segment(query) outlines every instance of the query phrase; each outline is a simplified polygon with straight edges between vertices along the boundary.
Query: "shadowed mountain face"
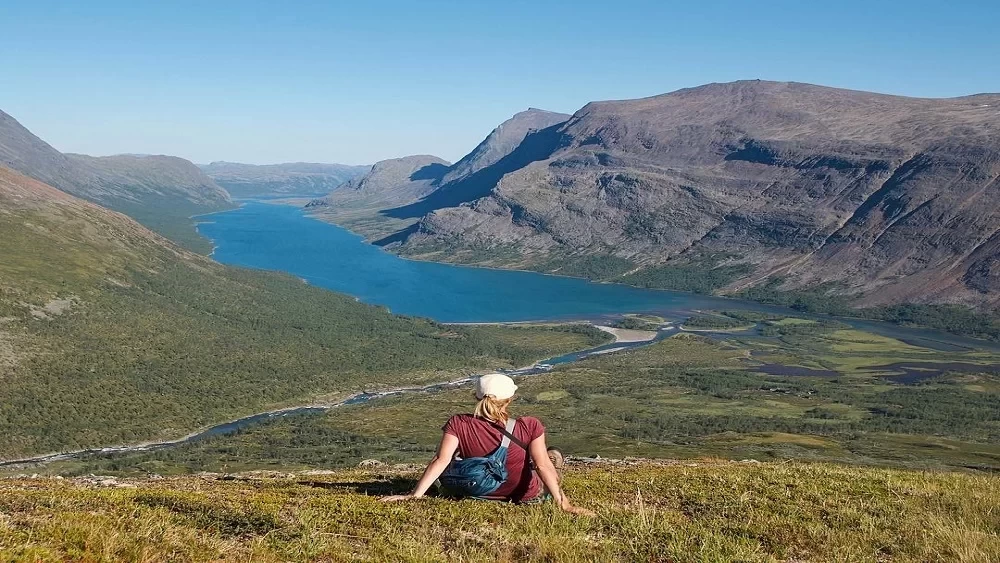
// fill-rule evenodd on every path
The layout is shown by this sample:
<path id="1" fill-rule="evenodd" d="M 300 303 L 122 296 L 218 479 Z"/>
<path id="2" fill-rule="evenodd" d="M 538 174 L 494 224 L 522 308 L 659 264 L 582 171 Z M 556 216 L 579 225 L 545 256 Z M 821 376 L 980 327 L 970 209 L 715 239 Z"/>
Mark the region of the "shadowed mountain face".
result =
<path id="1" fill-rule="evenodd" d="M 416 155 L 377 162 L 367 173 L 340 186 L 327 196 L 310 202 L 307 206 L 320 218 L 345 226 L 374 240 L 405 231 L 414 225 L 416 218 L 397 219 L 384 216 L 380 211 L 410 204 L 432 192 L 437 188 L 441 179 L 449 169 L 449 163 L 437 157 L 426 155 Z M 395 235 L 398 240 L 403 235 Z"/>
<path id="2" fill-rule="evenodd" d="M 337 164 L 307 163 L 288 163 L 268 165 L 255 165 L 220 161 L 200 166 L 203 172 L 224 188 L 235 197 L 254 197 L 280 195 L 324 195 L 345 183 L 364 174 L 370 170 L 371 166 L 357 166 Z"/>
<path id="3" fill-rule="evenodd" d="M 438 209 L 460 205 L 487 196 L 505 174 L 522 168 L 533 162 L 544 159 L 553 151 L 560 137 L 557 125 L 542 130 L 529 132 L 516 147 L 492 164 L 443 184 L 419 200 L 404 206 L 382 211 L 385 216 L 400 219 L 416 219 Z"/>
<path id="4" fill-rule="evenodd" d="M 443 185 L 469 176 L 485 168 L 493 165 L 517 149 L 529 134 L 563 123 L 569 119 L 570 115 L 532 108 L 515 115 L 492 131 L 475 149 L 452 166 L 442 180 Z"/>
<path id="5" fill-rule="evenodd" d="M 569 115 L 531 108 L 515 115 L 492 131 L 474 150 L 451 167 L 439 182 L 440 187 L 419 201 L 399 208 L 384 211 L 385 216 L 401 219 L 411 219 L 418 218 L 436 209 L 454 206 L 486 196 L 504 175 L 537 160 L 546 158 L 555 148 L 554 143 L 558 140 L 557 126 L 569 119 Z"/>
<path id="6" fill-rule="evenodd" d="M 564 122 L 571 116 L 532 108 L 517 114 L 497 127 L 470 153 L 453 165 L 435 157 L 415 156 L 378 162 L 368 174 L 337 189 L 326 198 L 312 202 L 310 206 L 323 218 L 348 227 L 383 245 L 401 241 L 414 231 L 416 221 L 433 210 L 462 204 L 487 195 L 503 175 L 550 154 L 556 125 Z"/>
<path id="7" fill-rule="evenodd" d="M 916 99 L 790 83 L 748 81 L 709 85 L 646 99 L 588 104 L 565 123 L 528 136 L 515 151 L 472 174 L 482 179 L 464 199 L 442 188 L 414 206 L 385 212 L 400 217 L 424 213 L 419 225 L 410 229 L 399 249 L 404 254 L 479 263 L 547 269 L 556 262 L 571 271 L 574 261 L 604 260 L 615 267 L 604 279 L 621 279 L 692 261 L 736 267 L 719 289 L 733 291 L 777 278 L 789 289 L 835 282 L 845 294 L 863 294 L 863 305 L 907 301 L 997 305 L 1000 294 L 1000 182 L 1000 94 L 948 99 Z M 477 257 L 490 248 L 508 248 L 508 264 Z"/>
<path id="8" fill-rule="evenodd" d="M 324 200 L 331 205 L 337 205 L 344 202 L 362 201 L 390 205 L 409 202 L 422 197 L 434 190 L 449 167 L 449 163 L 439 158 L 428 155 L 416 155 L 377 162 L 364 174 L 339 187 Z"/>

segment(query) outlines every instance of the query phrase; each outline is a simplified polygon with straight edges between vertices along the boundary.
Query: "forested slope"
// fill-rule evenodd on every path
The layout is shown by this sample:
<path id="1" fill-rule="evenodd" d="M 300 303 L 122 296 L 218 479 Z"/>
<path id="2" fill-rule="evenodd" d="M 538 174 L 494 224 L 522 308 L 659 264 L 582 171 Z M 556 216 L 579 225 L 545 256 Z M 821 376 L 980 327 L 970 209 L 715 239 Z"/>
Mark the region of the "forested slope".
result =
<path id="1" fill-rule="evenodd" d="M 229 268 L 183 250 L 122 215 L 81 200 L 12 171 L 0 168 L 0 355 L 0 459 L 56 450 L 180 436 L 196 428 L 280 405 L 328 398 L 363 389 L 376 389 L 406 382 L 442 380 L 472 370 L 526 363 L 554 351 L 586 346 L 588 335 L 540 328 L 535 342 L 509 337 L 496 329 L 450 328 L 426 320 L 399 317 L 346 296 L 315 288 L 289 276 Z"/>

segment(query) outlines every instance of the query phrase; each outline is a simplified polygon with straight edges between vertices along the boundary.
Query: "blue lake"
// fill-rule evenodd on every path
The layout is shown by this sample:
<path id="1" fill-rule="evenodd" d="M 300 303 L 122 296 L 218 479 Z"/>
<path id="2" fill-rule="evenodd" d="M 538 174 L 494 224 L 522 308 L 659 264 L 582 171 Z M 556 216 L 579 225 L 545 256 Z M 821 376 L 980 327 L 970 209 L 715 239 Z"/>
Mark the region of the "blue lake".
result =
<path id="1" fill-rule="evenodd" d="M 201 216 L 198 231 L 215 242 L 214 259 L 225 264 L 287 272 L 318 286 L 357 297 L 362 302 L 388 307 L 393 313 L 431 318 L 443 322 L 498 322 L 583 319 L 597 321 L 627 313 L 656 313 L 674 320 L 686 318 L 692 311 L 711 309 L 748 309 L 812 316 L 782 308 L 745 301 L 678 292 L 642 289 L 616 284 L 593 283 L 581 279 L 524 272 L 467 267 L 402 259 L 367 242 L 343 228 L 311 218 L 297 207 L 248 201 L 239 209 Z M 881 322 L 842 318 L 838 319 L 852 326 L 919 345 L 944 350 L 979 348 L 1000 351 L 1000 345 L 928 329 L 910 328 Z"/>
<path id="2" fill-rule="evenodd" d="M 596 319 L 615 314 L 644 312 L 681 313 L 695 309 L 734 306 L 731 300 L 674 292 L 641 289 L 615 284 L 591 283 L 581 279 L 524 272 L 465 267 L 402 259 L 366 242 L 360 237 L 342 228 L 309 217 L 300 208 L 249 201 L 239 209 L 199 217 L 198 230 L 216 244 L 213 258 L 222 263 L 291 273 L 315 285 L 354 296 L 364 302 L 386 306 L 394 313 L 427 317 L 444 322 L 501 322 L 535 320 Z M 754 303 L 740 306 L 758 308 Z"/>

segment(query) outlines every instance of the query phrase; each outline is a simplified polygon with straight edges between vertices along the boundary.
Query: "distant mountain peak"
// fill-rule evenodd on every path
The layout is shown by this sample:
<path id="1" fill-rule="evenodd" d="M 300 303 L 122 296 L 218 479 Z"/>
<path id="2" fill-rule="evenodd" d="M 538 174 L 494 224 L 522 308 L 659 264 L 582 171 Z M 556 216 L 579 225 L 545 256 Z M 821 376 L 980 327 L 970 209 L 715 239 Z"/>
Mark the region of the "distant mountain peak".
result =
<path id="1" fill-rule="evenodd" d="M 403 157 L 387 159 L 375 163 L 367 174 L 351 182 L 348 187 L 358 191 L 364 191 L 376 193 L 389 189 L 394 189 L 410 182 L 421 182 L 435 184 L 448 169 L 449 163 L 445 160 L 432 155 L 412 155 Z"/>
<path id="2" fill-rule="evenodd" d="M 536 108 L 530 108 L 516 114 L 496 127 L 474 150 L 457 162 L 442 180 L 443 185 L 469 176 L 496 163 L 514 151 L 530 133 L 566 122 L 572 116 L 564 114 Z"/>
<path id="3" fill-rule="evenodd" d="M 434 191 L 438 186 L 442 176 L 449 170 L 449 163 L 443 159 L 432 155 L 412 155 L 378 161 L 364 174 L 334 189 L 327 197 L 310 202 L 309 207 L 328 207 L 336 209 L 363 208 L 387 208 L 411 203 Z"/>

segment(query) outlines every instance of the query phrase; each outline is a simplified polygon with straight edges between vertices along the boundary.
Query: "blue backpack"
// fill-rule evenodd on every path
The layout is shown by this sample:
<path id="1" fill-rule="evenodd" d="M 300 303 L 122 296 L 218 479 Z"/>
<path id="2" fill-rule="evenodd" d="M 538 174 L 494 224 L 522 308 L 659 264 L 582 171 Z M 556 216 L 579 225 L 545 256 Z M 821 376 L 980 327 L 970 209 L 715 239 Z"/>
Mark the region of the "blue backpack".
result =
<path id="1" fill-rule="evenodd" d="M 509 417 L 499 447 L 487 457 L 455 458 L 440 477 L 441 484 L 447 495 L 466 497 L 484 497 L 498 490 L 507 479 L 508 475 L 506 465 L 508 450 L 513 434 L 516 419 Z"/>

